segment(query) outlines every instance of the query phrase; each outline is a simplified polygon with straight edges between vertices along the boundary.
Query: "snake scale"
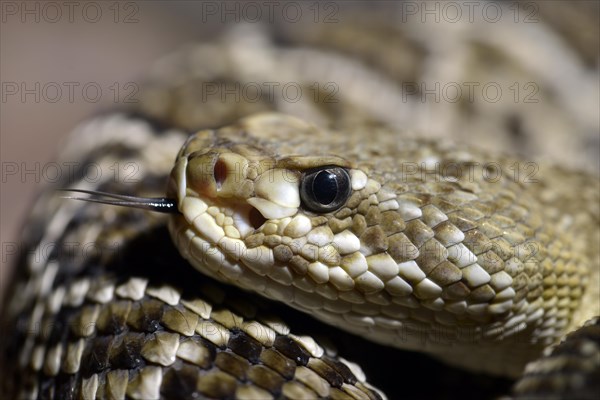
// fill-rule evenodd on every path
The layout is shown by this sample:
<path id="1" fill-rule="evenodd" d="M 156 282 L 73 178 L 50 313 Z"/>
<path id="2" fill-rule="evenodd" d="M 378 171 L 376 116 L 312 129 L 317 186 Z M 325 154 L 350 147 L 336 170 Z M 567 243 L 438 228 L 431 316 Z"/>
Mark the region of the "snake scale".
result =
<path id="1" fill-rule="evenodd" d="M 158 62 L 150 72 L 137 108 L 103 114 L 77 127 L 58 159 L 80 162 L 82 170 L 92 164 L 104 172 L 119 164 L 135 172 L 120 179 L 108 174 L 93 182 L 84 178 L 61 182 L 57 187 L 173 200 L 178 212 L 171 215 L 63 199 L 50 188 L 36 202 L 24 233 L 25 245 L 3 315 L 2 392 L 15 398 L 304 398 L 365 399 L 429 397 L 446 398 L 492 397 L 512 390 L 513 397 L 594 397 L 598 390 L 600 326 L 598 297 L 599 183 L 592 169 L 598 157 L 583 150 L 598 127 L 586 104 L 571 105 L 573 86 L 588 100 L 593 74 L 580 73 L 567 84 L 553 80 L 553 71 L 545 71 L 544 55 L 560 53 L 563 67 L 590 69 L 585 51 L 573 53 L 557 40 L 553 24 L 537 24 L 534 37 L 550 37 L 531 60 L 494 35 L 482 36 L 479 24 L 457 27 L 396 25 L 384 9 L 363 16 L 358 9 L 345 10 L 351 23 L 332 26 L 239 26 L 208 42 L 187 46 Z M 541 101 L 535 110 L 507 100 L 494 109 L 487 102 L 426 104 L 401 83 L 455 78 L 458 70 L 464 80 L 539 81 Z M 539 156 L 559 145 L 563 154 L 585 154 L 569 166 L 592 172 L 577 172 L 543 161 L 531 162 L 508 154 L 518 145 L 526 156 Z M 250 98 L 244 90 L 258 82 L 294 83 L 306 94 L 293 102 L 282 92 Z M 565 140 L 560 127 L 569 124 L 574 140 Z M 334 327 L 325 325 L 279 303 L 286 303 Z M 525 371 L 525 375 L 511 390 L 512 380 Z M 396 348 L 431 354 L 433 359 Z M 553 348 L 570 331 L 569 340 Z"/>

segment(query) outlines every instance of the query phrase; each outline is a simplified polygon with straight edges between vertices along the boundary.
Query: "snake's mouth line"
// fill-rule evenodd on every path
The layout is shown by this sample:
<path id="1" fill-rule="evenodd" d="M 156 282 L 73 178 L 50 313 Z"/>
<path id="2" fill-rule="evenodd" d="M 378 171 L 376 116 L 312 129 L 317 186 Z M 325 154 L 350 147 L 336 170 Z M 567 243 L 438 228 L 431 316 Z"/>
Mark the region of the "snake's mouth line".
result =
<path id="1" fill-rule="evenodd" d="M 249 268 L 260 275 L 266 275 L 265 267 L 271 267 L 274 263 L 272 250 L 265 246 L 260 246 L 249 249 L 244 240 L 253 234 L 258 233 L 267 221 L 260 211 L 251 205 L 241 202 L 229 201 L 225 202 L 218 199 L 211 199 L 189 196 L 183 202 L 185 211 L 183 215 L 186 236 L 190 243 L 190 251 L 196 260 L 201 260 L 218 269 L 240 263 Z M 208 258 L 213 258 L 217 253 L 221 253 L 221 266 L 215 266 L 215 260 L 207 261 Z M 262 261 L 266 262 L 265 266 L 260 268 L 251 268 Z"/>
<path id="2" fill-rule="evenodd" d="M 242 240 L 259 230 L 267 220 L 258 209 L 251 205 L 243 202 L 233 202 L 214 201 L 204 198 L 196 198 L 196 202 L 204 202 L 207 210 L 188 221 L 194 228 L 198 234 L 207 240 L 214 241 L 213 244 L 218 245 L 219 240 L 224 237 L 229 237 Z M 223 231 L 216 229 L 212 223 L 206 223 L 208 218 L 203 214 L 208 214 L 217 227 L 220 227 Z M 196 222 L 197 218 L 201 218 L 201 222 Z"/>

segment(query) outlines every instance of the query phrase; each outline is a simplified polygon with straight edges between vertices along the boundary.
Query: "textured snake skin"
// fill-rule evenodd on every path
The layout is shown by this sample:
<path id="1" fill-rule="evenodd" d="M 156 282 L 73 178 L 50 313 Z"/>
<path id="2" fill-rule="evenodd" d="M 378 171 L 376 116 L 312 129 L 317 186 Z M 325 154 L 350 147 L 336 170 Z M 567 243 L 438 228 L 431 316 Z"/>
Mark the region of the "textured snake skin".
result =
<path id="1" fill-rule="evenodd" d="M 422 356 L 378 346 L 313 321 L 280 305 L 218 283 L 194 270 L 171 243 L 165 217 L 135 210 L 66 201 L 48 190 L 37 202 L 25 232 L 25 246 L 3 315 L 2 393 L 14 397 L 37 398 L 281 398 L 379 398 L 384 394 L 367 383 L 367 378 L 392 398 L 434 396 L 441 398 L 488 397 L 509 391 L 510 380 L 477 375 L 483 371 L 516 375 L 545 348 L 598 312 L 598 246 L 598 190 L 598 178 L 502 155 L 517 148 L 529 157 L 559 153 L 567 165 L 592 170 L 597 154 L 583 150 L 597 131 L 592 102 L 585 102 L 597 77 L 578 72 L 587 68 L 573 58 L 561 59 L 574 73 L 570 83 L 556 79 L 544 58 L 545 48 L 560 52 L 567 46 L 551 41 L 534 56 L 515 51 L 501 35 L 481 36 L 482 28 L 475 24 L 460 32 L 440 26 L 434 35 L 418 25 L 402 27 L 375 15 L 341 27 L 322 24 L 308 34 L 302 24 L 278 27 L 271 35 L 259 27 L 240 27 L 209 43 L 187 47 L 157 63 L 149 75 L 140 106 L 132 113 L 107 114 L 82 124 L 74 133 L 59 159 L 95 165 L 107 172 L 116 163 L 126 172 L 118 177 L 107 174 L 99 181 L 79 180 L 60 182 L 57 186 L 145 196 L 164 196 L 172 163 L 189 132 L 226 126 L 245 116 L 275 109 L 298 117 L 317 126 L 282 122 L 272 131 L 260 129 L 265 119 L 248 119 L 224 131 L 266 132 L 267 151 L 277 154 L 335 153 L 399 198 L 378 197 L 379 189 L 353 197 L 333 219 L 319 221 L 333 233 L 350 232 L 370 251 L 369 257 L 387 253 L 408 275 L 397 275 L 413 289 L 397 307 L 378 305 L 388 320 L 372 317 L 374 324 L 359 326 L 373 308 L 357 306 L 347 317 L 315 315 L 362 336 L 375 335 L 375 340 L 418 351 L 428 351 L 447 362 L 472 368 L 466 373 Z M 597 324 L 591 323 L 548 357 L 526 367 L 526 376 L 515 388 L 515 396 L 593 397 L 598 366 Z M 464 50 L 453 61 L 463 80 L 539 82 L 541 103 L 535 112 L 513 101 L 501 101 L 498 109 L 485 102 L 433 102 L 421 108 L 421 92 L 399 82 L 434 82 L 444 76 L 446 54 L 433 38 L 447 37 L 448 53 Z M 295 82 L 308 94 L 293 103 L 280 92 L 254 100 L 226 94 L 257 82 Z M 465 332 L 445 329 L 466 321 L 476 328 L 460 348 L 441 347 L 421 334 L 433 322 L 444 334 L 442 341 L 455 343 Z M 388 331 L 399 329 L 391 321 L 408 317 L 413 324 L 405 334 L 421 342 L 393 343 Z M 434 164 L 469 166 L 475 177 L 454 173 L 421 175 Z M 456 251 L 458 233 L 475 236 L 465 246 L 478 260 L 470 264 Z M 490 162 L 505 174 L 496 185 L 485 185 Z M 377 275 L 375 258 L 366 264 L 374 276 L 385 285 L 391 277 Z M 538 24 L 534 29 L 553 37 L 552 25 Z M 398 159 L 415 168 L 398 175 Z M 576 108 L 571 100 L 574 84 L 581 88 Z M 530 35 L 518 42 L 531 50 Z M 310 131 L 309 140 L 299 140 L 302 129 Z M 465 143 L 489 149 L 472 151 Z M 573 136 L 564 136 L 566 125 Z M 451 135 L 454 142 L 439 139 Z"/>

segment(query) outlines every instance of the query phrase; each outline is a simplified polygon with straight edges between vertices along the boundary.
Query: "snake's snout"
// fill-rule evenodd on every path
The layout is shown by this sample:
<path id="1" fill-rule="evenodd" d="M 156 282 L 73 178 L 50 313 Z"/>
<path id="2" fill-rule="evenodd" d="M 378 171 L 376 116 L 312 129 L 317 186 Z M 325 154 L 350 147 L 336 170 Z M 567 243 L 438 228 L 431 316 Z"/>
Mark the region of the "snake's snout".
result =
<path id="1" fill-rule="evenodd" d="M 193 193 L 207 201 L 213 202 L 217 206 L 236 209 L 246 205 L 255 209 L 262 218 L 258 218 L 257 212 L 250 213 L 253 227 L 258 220 L 277 219 L 294 215 L 300 206 L 299 183 L 299 174 L 291 170 L 283 168 L 277 168 L 269 158 L 249 159 L 239 154 L 224 150 L 212 150 L 201 154 L 193 154 L 189 156 L 186 170 L 187 194 Z"/>
<path id="2" fill-rule="evenodd" d="M 256 232 L 269 220 L 276 220 L 296 215 L 300 206 L 300 173 L 292 169 L 279 167 L 276 160 L 268 155 L 256 152 L 246 147 L 204 142 L 205 147 L 199 147 L 198 142 L 204 139 L 200 137 L 189 141 L 180 154 L 171 175 L 170 193 L 177 199 L 179 207 L 188 224 L 195 225 L 197 232 L 206 237 L 214 236 L 212 241 L 215 245 L 223 235 L 231 238 L 242 239 Z M 221 229 L 213 229 L 220 234 L 212 235 L 204 232 L 213 222 Z M 197 220 L 212 219 L 212 223 L 198 224 Z M 200 216 L 206 213 L 211 216 Z"/>

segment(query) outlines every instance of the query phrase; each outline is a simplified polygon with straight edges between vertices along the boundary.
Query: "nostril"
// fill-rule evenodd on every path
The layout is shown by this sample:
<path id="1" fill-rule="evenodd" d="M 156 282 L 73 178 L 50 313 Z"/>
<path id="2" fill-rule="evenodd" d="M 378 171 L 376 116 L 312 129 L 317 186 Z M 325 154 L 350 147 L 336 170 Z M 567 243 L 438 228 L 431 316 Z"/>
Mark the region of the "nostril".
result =
<path id="1" fill-rule="evenodd" d="M 213 174 L 216 185 L 217 190 L 220 190 L 227 176 L 227 167 L 226 163 L 219 159 L 214 165 Z"/>

